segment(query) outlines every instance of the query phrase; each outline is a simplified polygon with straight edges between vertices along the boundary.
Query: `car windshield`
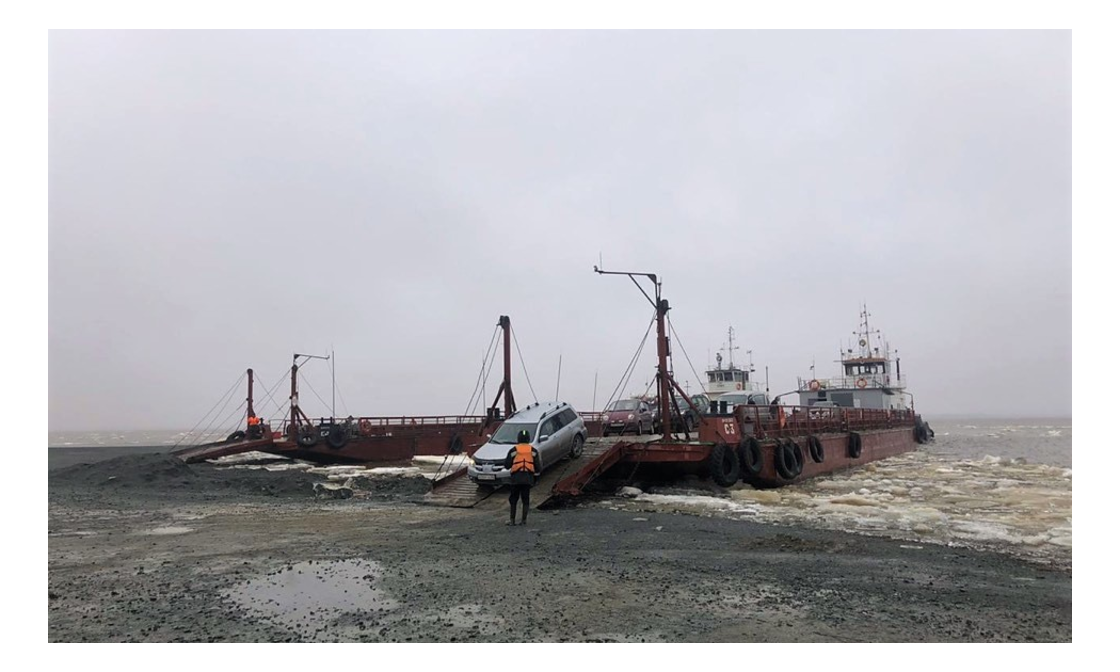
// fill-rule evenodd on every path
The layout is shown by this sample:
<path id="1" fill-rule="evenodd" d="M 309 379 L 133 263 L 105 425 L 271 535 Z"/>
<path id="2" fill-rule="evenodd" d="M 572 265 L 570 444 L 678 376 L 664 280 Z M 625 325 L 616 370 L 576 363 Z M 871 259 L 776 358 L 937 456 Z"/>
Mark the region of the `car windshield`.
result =
<path id="1" fill-rule="evenodd" d="M 639 402 L 636 400 L 620 400 L 614 402 L 608 406 L 607 411 L 622 411 L 637 410 L 639 407 Z"/>
<path id="2" fill-rule="evenodd" d="M 536 425 L 528 423 L 513 423 L 507 422 L 502 425 L 490 440 L 490 443 L 498 444 L 513 445 L 517 444 L 517 436 L 519 432 L 523 430 L 529 432 L 530 442 L 534 440 L 536 435 Z"/>

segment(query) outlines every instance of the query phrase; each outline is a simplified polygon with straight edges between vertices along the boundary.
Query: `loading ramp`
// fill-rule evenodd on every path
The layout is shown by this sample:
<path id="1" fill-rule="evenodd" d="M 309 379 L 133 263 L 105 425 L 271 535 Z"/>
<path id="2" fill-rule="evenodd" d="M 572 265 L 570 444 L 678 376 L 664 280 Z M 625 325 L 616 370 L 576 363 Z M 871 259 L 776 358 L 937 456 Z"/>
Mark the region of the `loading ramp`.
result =
<path id="1" fill-rule="evenodd" d="M 215 443 L 188 447 L 173 451 L 170 453 L 187 463 L 195 463 L 227 456 L 254 451 L 260 451 L 284 456 L 284 451 L 280 449 L 271 437 L 264 437 L 259 439 Z"/>
<path id="2" fill-rule="evenodd" d="M 535 508 L 540 508 L 561 498 L 578 496 L 587 485 L 604 473 L 621 459 L 627 441 L 621 441 L 616 438 L 593 438 L 586 440 L 583 452 L 579 458 L 563 460 L 544 472 L 533 489 L 532 499 Z M 506 497 L 491 497 L 498 493 L 508 493 L 508 488 L 504 486 L 495 488 L 476 485 L 466 475 L 465 468 L 435 483 L 432 491 L 424 496 L 423 503 L 435 506 L 444 506 L 458 508 L 473 508 L 484 502 L 494 502 L 505 503 Z"/>

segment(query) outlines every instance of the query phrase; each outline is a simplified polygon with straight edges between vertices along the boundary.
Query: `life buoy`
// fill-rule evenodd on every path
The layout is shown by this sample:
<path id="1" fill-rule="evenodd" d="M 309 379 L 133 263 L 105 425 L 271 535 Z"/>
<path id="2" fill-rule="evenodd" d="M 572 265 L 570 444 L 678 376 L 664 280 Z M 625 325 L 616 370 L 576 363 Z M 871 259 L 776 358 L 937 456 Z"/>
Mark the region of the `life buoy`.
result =
<path id="1" fill-rule="evenodd" d="M 742 383 L 738 383 L 737 381 L 736 386 L 736 390 L 742 390 Z"/>
<path id="2" fill-rule="evenodd" d="M 373 431 L 373 427 L 372 422 L 367 419 L 361 419 L 359 422 L 359 429 L 360 433 L 364 436 L 370 436 Z"/>
<path id="3" fill-rule="evenodd" d="M 861 389 L 866 388 L 867 384 L 868 384 L 865 378 L 859 378 L 856 383 L 856 386 Z"/>
<path id="4" fill-rule="evenodd" d="M 820 382 L 815 379 L 810 381 L 808 386 L 810 391 L 818 391 L 820 388 Z"/>

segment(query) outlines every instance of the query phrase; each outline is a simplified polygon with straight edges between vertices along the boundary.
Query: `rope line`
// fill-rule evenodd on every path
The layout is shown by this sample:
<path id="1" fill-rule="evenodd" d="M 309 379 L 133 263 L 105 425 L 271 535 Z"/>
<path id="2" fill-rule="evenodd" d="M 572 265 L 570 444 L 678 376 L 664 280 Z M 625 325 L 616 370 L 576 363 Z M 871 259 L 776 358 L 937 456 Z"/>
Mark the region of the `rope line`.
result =
<path id="1" fill-rule="evenodd" d="M 247 373 L 242 373 L 238 379 L 219 399 L 203 417 L 184 435 L 175 444 L 172 449 L 177 448 L 192 435 L 197 428 L 224 402 L 228 404 L 227 399 L 244 379 Z"/>
<path id="2" fill-rule="evenodd" d="M 534 399 L 534 403 L 539 403 L 534 389 L 531 384 L 527 370 L 525 366 L 516 335 L 511 326 L 510 330 L 513 337 L 514 343 L 517 349 L 518 355 L 521 362 L 526 380 Z"/>

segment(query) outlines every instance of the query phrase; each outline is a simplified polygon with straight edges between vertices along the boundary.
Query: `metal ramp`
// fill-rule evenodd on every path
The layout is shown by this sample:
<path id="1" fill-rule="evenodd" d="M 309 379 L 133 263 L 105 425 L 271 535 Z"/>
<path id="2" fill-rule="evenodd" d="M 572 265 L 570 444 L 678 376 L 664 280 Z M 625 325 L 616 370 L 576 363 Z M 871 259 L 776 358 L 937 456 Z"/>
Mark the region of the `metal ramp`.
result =
<path id="1" fill-rule="evenodd" d="M 583 453 L 579 458 L 559 463 L 549 472 L 543 475 L 534 490 L 543 494 L 535 508 L 541 508 L 562 498 L 579 496 L 586 486 L 616 464 L 621 458 L 626 446 L 630 442 L 616 438 L 600 438 L 589 438 L 585 444 Z"/>
<path id="2" fill-rule="evenodd" d="M 626 443 L 613 438 L 588 438 L 582 454 L 578 459 L 561 461 L 544 472 L 533 489 L 532 500 L 536 509 L 561 497 L 573 497 L 581 493 L 584 487 L 620 460 Z M 497 493 L 509 492 L 505 487 L 491 488 L 474 484 L 465 476 L 467 470 L 463 469 L 435 484 L 433 490 L 424 496 L 423 503 L 438 506 L 461 508 L 473 508 Z M 504 502 L 504 497 L 496 497 L 493 501 Z"/>
<path id="3" fill-rule="evenodd" d="M 422 503 L 435 506 L 442 506 L 456 508 L 471 508 L 484 500 L 499 489 L 479 486 L 466 477 L 467 471 L 465 467 L 434 483 L 432 490 L 424 495 Z"/>
<path id="4" fill-rule="evenodd" d="M 206 444 L 199 446 L 192 446 L 174 451 L 170 453 L 188 463 L 193 463 L 257 450 L 274 454 L 282 455 L 283 451 L 278 448 L 271 437 L 266 437 L 260 439 L 231 442 L 223 442 L 215 444 Z"/>

